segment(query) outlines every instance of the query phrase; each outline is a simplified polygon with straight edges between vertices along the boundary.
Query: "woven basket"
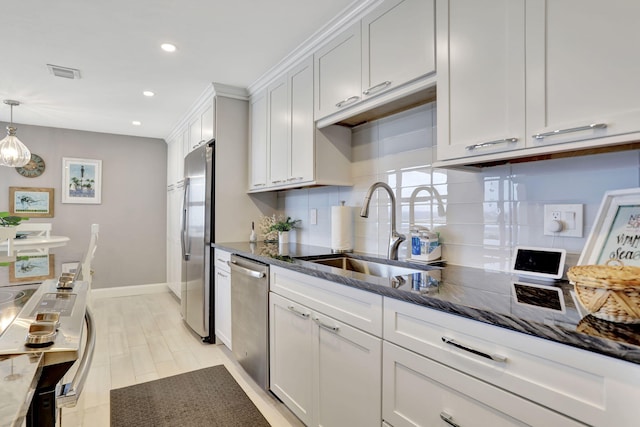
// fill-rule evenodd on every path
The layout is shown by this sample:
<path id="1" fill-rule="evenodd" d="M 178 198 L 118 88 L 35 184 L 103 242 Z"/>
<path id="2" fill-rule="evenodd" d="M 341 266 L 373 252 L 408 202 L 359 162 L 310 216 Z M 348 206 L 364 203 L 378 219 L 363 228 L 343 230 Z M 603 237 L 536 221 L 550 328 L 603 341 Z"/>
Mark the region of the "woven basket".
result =
<path id="1" fill-rule="evenodd" d="M 623 323 L 640 323 L 640 267 L 636 267 L 620 265 L 611 265 L 614 260 L 610 260 L 604 265 L 584 265 L 571 267 L 567 273 L 568 277 L 574 284 L 576 293 L 580 302 L 593 316 L 604 320 Z"/>

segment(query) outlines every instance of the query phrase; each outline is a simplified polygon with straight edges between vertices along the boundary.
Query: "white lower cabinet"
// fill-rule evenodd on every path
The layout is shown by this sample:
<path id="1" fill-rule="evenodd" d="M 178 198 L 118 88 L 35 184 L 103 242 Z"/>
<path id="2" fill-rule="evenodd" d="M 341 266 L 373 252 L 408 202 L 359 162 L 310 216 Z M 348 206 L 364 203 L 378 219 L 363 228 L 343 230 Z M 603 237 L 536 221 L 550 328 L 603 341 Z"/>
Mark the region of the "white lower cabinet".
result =
<path id="1" fill-rule="evenodd" d="M 311 337 L 313 325 L 310 319 L 311 311 L 302 305 L 294 303 L 271 292 L 270 297 L 269 323 L 270 331 L 270 388 L 297 417 L 307 425 L 311 425 L 312 407 L 312 341 Z"/>
<path id="2" fill-rule="evenodd" d="M 397 427 L 434 426 L 488 426 L 495 427 L 518 426 L 579 426 L 583 425 L 562 415 L 434 361 L 385 341 L 383 345 L 383 418 L 387 425 Z"/>
<path id="3" fill-rule="evenodd" d="M 381 424 L 381 378 L 382 340 L 376 337 L 293 301 L 270 292 L 270 350 L 271 358 L 270 373 L 271 389 L 307 426 L 373 426 Z"/>
<path id="4" fill-rule="evenodd" d="M 214 252 L 215 277 L 214 282 L 214 310 L 215 334 L 216 338 L 230 349 L 232 349 L 231 300 L 231 272 L 227 263 L 230 259 L 230 253 L 219 249 L 215 249 Z"/>
<path id="5" fill-rule="evenodd" d="M 440 311 L 285 269 L 272 265 L 270 273 L 270 371 L 271 391 L 308 426 L 426 426 L 431 427 L 464 426 L 636 426 L 638 419 L 636 403 L 640 398 L 640 367 L 635 364 Z"/>

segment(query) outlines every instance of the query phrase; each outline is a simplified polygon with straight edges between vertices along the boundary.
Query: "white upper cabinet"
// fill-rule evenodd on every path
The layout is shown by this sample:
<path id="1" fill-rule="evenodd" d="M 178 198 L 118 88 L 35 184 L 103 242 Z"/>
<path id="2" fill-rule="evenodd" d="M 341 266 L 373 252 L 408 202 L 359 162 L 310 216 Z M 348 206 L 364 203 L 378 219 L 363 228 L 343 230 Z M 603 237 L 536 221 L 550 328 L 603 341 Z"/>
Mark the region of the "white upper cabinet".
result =
<path id="1" fill-rule="evenodd" d="M 637 53 L 640 40 L 637 27 L 640 14 L 640 1 L 612 0 L 605 2 L 594 0 L 559 0 L 547 1 L 537 0 L 527 4 L 527 62 L 528 66 L 527 107 L 527 134 L 530 138 L 530 146 L 534 147 L 573 141 L 607 137 L 640 131 L 640 57 Z M 601 128 L 590 128 L 591 125 L 607 125 Z"/>
<path id="2" fill-rule="evenodd" d="M 264 93 L 260 92 L 253 96 L 251 101 L 252 115 L 252 143 L 250 155 L 252 170 L 249 191 L 256 192 L 297 187 L 304 185 L 351 185 L 351 129 L 337 126 L 331 126 L 321 130 L 316 129 L 313 117 L 314 108 L 313 83 L 314 70 L 312 57 L 309 57 L 272 82 Z"/>
<path id="3" fill-rule="evenodd" d="M 438 140 L 437 151 L 439 160 L 484 154 L 525 147 L 525 55 L 524 51 L 525 23 L 525 1 L 520 0 L 439 0 L 437 5 L 438 15 L 438 111 L 437 124 Z"/>
<path id="4" fill-rule="evenodd" d="M 250 106 L 251 124 L 250 155 L 250 190 L 258 190 L 267 186 L 268 172 L 268 163 L 269 159 L 268 154 L 267 129 L 267 99 L 266 90 L 252 96 Z"/>
<path id="5" fill-rule="evenodd" d="M 362 19 L 362 95 L 365 99 L 419 77 L 429 72 L 435 71 L 435 33 L 434 29 L 435 15 L 434 1 L 430 0 L 389 0 Z"/>
<path id="6" fill-rule="evenodd" d="M 315 53 L 315 69 L 316 73 L 315 86 L 315 119 L 327 116 L 361 100 L 361 26 L 359 21 L 343 32 L 331 42 Z"/>
<path id="7" fill-rule="evenodd" d="M 640 15 L 640 3 L 623 0 L 614 0 L 605 4 L 594 0 L 511 0 L 437 0 L 438 134 L 438 166 L 471 164 L 608 146 L 638 140 L 640 136 L 640 107 L 637 77 L 640 73 L 640 58 L 629 53 L 635 51 L 639 40 L 634 28 L 636 17 Z"/>
<path id="8" fill-rule="evenodd" d="M 289 134 L 290 124 L 287 80 L 285 76 L 268 87 L 268 138 L 270 145 L 270 172 L 269 183 L 273 185 L 285 184 L 289 174 Z"/>
<path id="9" fill-rule="evenodd" d="M 425 84 L 421 83 L 410 87 L 405 86 L 417 79 L 435 72 L 435 45 L 434 0 L 387 0 L 315 53 L 315 95 L 316 99 L 315 118 L 322 126 L 336 122 L 424 89 Z M 393 89 L 405 87 L 394 96 L 389 95 Z M 434 85 L 431 80 L 425 85 Z M 331 115 L 335 120 L 327 119 Z"/>
<path id="10" fill-rule="evenodd" d="M 215 99 L 208 101 L 201 109 L 200 111 L 195 112 L 188 122 L 188 127 L 185 131 L 185 134 L 183 150 L 183 158 L 202 143 L 210 140 L 214 137 L 215 131 Z"/>
<path id="11" fill-rule="evenodd" d="M 209 141 L 214 138 L 215 132 L 215 97 L 213 102 L 207 105 L 205 109 L 201 114 L 201 140 L 205 142 Z"/>
<path id="12" fill-rule="evenodd" d="M 291 110 L 290 119 L 290 142 L 289 146 L 290 170 L 288 181 L 296 183 L 313 181 L 315 176 L 315 161 L 314 149 L 315 127 L 313 117 L 313 62 L 310 58 L 289 72 L 288 79 L 290 91 L 289 96 Z"/>
<path id="13" fill-rule="evenodd" d="M 173 185 L 177 182 L 183 177 L 179 173 L 179 164 L 182 160 L 182 141 L 180 137 L 175 137 L 167 140 L 167 185 L 169 186 Z"/>

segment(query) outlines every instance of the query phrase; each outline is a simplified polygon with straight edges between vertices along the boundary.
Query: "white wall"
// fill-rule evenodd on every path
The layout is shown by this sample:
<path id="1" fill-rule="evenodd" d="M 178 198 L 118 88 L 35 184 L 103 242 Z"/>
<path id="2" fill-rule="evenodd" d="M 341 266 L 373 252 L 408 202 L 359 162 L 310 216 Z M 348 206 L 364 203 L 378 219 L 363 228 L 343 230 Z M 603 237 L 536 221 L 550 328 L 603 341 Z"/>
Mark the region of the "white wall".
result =
<path id="1" fill-rule="evenodd" d="M 91 223 L 100 224 L 100 237 L 93 265 L 95 272 L 92 287 L 99 288 L 158 283 L 166 283 L 166 166 L 167 146 L 163 140 L 16 124 L 17 135 L 31 151 L 41 156 L 46 162 L 46 171 L 38 178 L 25 178 L 18 174 L 14 168 L 0 167 L 0 211 L 8 211 L 9 187 L 31 187 L 54 188 L 55 193 L 54 218 L 36 218 L 29 220 L 35 222 L 51 222 L 53 226 L 52 234 L 67 236 L 71 239 L 67 245 L 53 250 L 58 274 L 61 262 L 79 261 L 88 247 Z M 72 157 L 102 160 L 102 204 L 61 204 L 62 157 Z"/>
<path id="2" fill-rule="evenodd" d="M 416 223 L 439 231 L 443 242 L 443 258 L 453 264 L 504 270 L 509 268 L 511 252 L 516 245 L 522 245 L 565 248 L 570 254 L 568 263 L 575 263 L 585 243 L 605 191 L 640 186 L 640 151 L 633 151 L 497 166 L 474 172 L 434 169 L 431 165 L 435 158 L 436 130 L 436 109 L 433 103 L 353 128 L 354 187 L 326 187 L 296 190 L 279 193 L 278 208 L 294 218 L 302 220 L 301 227 L 294 235 L 297 242 L 330 247 L 331 240 L 330 207 L 343 200 L 354 209 L 355 251 L 386 256 L 388 245 L 389 198 L 380 190 L 376 191 L 368 219 L 360 218 L 358 214 L 367 188 L 376 181 L 384 181 L 393 188 L 400 202 L 397 210 L 400 232 L 409 235 L 409 197 L 417 185 L 433 185 L 442 196 L 446 209 L 445 216 L 438 216 L 436 205 L 427 192 L 419 192 L 415 210 Z M 550 203 L 584 203 L 585 225 L 583 238 L 543 236 L 543 205 Z M 309 225 L 309 211 L 313 208 L 318 209 L 318 225 Z M 408 255 L 405 242 L 400 249 L 401 257 Z"/>

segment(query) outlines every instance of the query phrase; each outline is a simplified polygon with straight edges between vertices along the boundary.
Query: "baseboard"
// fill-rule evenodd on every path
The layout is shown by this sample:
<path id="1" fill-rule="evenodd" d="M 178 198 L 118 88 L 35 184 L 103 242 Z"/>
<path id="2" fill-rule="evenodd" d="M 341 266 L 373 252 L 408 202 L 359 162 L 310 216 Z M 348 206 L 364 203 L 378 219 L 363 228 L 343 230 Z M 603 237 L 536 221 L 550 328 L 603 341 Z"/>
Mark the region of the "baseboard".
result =
<path id="1" fill-rule="evenodd" d="M 170 292 L 169 286 L 165 283 L 159 283 L 157 284 L 137 285 L 129 286 L 125 286 L 110 288 L 92 289 L 91 293 L 92 299 L 102 298 L 119 297 L 137 295 L 157 293 Z"/>

